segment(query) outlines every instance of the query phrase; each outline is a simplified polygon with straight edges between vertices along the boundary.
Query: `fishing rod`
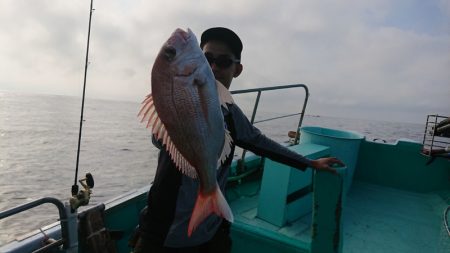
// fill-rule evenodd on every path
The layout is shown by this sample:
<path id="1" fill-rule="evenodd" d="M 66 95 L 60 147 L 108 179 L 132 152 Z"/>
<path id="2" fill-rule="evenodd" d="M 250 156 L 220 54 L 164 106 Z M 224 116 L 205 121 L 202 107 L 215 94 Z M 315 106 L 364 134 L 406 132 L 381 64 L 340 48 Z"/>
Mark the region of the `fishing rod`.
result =
<path id="1" fill-rule="evenodd" d="M 93 7 L 93 0 L 90 0 L 90 11 L 88 28 L 87 45 L 86 50 L 85 65 L 84 78 L 82 99 L 79 132 L 77 154 L 76 165 L 74 183 L 71 190 L 72 195 L 71 202 L 72 208 L 75 209 L 86 202 L 85 198 L 87 193 L 91 194 L 90 193 L 89 187 L 92 188 L 94 183 L 91 173 L 86 174 L 86 178 L 79 181 L 86 190 L 78 192 L 78 188 L 77 179 L 78 175 L 79 161 L 81 141 L 83 121 L 84 110 L 85 92 L 86 88 L 87 72 L 89 61 L 88 62 L 89 56 L 90 34 L 91 28 L 92 14 L 94 10 Z M 86 181 L 87 185 L 83 182 Z"/>

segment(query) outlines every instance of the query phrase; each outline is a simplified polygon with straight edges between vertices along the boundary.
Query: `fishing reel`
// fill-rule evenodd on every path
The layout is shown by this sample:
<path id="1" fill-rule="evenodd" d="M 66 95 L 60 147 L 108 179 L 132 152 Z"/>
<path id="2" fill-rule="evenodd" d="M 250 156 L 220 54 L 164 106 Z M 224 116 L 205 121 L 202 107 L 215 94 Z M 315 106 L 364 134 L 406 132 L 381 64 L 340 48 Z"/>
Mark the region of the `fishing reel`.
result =
<path id="1" fill-rule="evenodd" d="M 91 173 L 87 173 L 85 178 L 79 180 L 79 183 L 83 186 L 83 190 L 79 190 L 79 188 L 77 184 L 73 185 L 71 190 L 72 196 L 69 201 L 72 212 L 73 212 L 81 206 L 88 205 L 89 203 L 91 192 L 92 194 L 91 188 L 94 188 L 94 181 L 93 177 Z"/>

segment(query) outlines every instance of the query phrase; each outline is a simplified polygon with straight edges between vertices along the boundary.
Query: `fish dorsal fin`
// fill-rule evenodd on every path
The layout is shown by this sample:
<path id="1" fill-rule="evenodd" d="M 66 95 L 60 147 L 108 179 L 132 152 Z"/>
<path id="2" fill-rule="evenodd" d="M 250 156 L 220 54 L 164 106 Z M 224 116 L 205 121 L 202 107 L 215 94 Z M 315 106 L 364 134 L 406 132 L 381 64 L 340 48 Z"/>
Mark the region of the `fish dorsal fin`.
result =
<path id="1" fill-rule="evenodd" d="M 197 173 L 195 169 L 184 157 L 178 150 L 172 141 L 170 136 L 163 123 L 160 119 L 154 105 L 152 96 L 149 94 L 142 103 L 142 107 L 137 116 L 142 118 L 140 123 L 147 122 L 146 127 L 152 126 L 152 133 L 156 139 L 162 142 L 170 156 L 172 160 L 175 164 L 178 169 L 184 174 L 192 178 L 196 178 L 198 177 Z"/>
<path id="2" fill-rule="evenodd" d="M 218 162 L 219 163 L 217 167 L 220 168 L 220 164 L 223 164 L 230 154 L 232 149 L 232 138 L 229 131 L 226 129 L 225 128 L 225 133 L 224 144 L 220 158 Z"/>
<path id="3" fill-rule="evenodd" d="M 229 109 L 228 108 L 227 104 L 234 104 L 234 101 L 229 90 L 220 82 L 216 80 L 216 84 L 218 93 L 219 100 L 222 107 Z"/>

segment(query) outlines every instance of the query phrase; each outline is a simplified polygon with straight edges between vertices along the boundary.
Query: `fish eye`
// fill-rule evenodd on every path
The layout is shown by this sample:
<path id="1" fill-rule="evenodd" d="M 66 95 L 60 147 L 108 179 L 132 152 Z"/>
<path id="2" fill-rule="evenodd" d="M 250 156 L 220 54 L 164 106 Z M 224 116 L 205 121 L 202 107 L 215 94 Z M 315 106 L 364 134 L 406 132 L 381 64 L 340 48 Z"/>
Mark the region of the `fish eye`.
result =
<path id="1" fill-rule="evenodd" d="M 171 61 L 175 58 L 176 54 L 176 49 L 173 47 L 169 46 L 164 49 L 164 55 L 166 56 L 167 60 Z"/>

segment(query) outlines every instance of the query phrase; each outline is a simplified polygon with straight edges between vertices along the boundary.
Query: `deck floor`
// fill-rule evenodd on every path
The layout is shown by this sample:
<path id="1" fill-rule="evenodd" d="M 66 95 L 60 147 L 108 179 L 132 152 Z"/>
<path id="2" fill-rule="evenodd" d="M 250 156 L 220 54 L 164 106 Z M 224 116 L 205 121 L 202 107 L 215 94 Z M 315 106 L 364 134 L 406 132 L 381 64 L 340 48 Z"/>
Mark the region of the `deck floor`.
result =
<path id="1" fill-rule="evenodd" d="M 447 205 L 449 192 L 424 194 L 409 192 L 362 182 L 357 180 L 352 186 L 349 193 L 346 197 L 344 209 L 344 248 L 343 252 L 348 253 L 365 252 L 369 253 L 404 252 L 415 252 L 419 253 L 428 252 L 450 252 L 444 250 L 450 243 L 443 226 L 443 213 Z M 258 188 L 251 184 L 244 187 L 236 188 L 229 195 L 241 196 L 230 201 L 236 220 L 280 233 L 302 242 L 311 243 L 310 235 L 311 213 L 296 221 L 281 228 L 257 218 Z"/>

